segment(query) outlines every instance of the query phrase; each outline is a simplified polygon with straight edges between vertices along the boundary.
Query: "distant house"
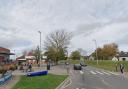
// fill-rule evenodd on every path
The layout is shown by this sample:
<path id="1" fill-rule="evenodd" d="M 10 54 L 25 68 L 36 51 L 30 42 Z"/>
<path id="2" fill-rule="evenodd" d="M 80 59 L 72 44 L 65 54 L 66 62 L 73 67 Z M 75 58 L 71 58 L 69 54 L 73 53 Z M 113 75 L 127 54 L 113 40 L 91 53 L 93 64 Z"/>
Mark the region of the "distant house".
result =
<path id="1" fill-rule="evenodd" d="M 34 54 L 31 52 L 30 52 L 25 55 L 23 55 L 17 58 L 17 61 L 19 65 L 25 63 L 25 62 L 30 63 L 36 63 L 36 60 Z"/>
<path id="2" fill-rule="evenodd" d="M 14 53 L 10 53 L 10 50 L 6 48 L 0 47 L 0 64 L 5 64 L 10 62 L 10 55 L 14 55 Z"/>
<path id="3" fill-rule="evenodd" d="M 118 55 L 114 57 L 113 56 L 112 61 L 128 61 L 128 52 L 124 52 L 122 51 L 118 54 L 116 54 Z"/>
<path id="4" fill-rule="evenodd" d="M 128 52 L 125 52 L 121 51 L 118 56 L 119 57 L 119 61 L 128 61 Z"/>
<path id="5" fill-rule="evenodd" d="M 23 55 L 21 56 L 17 58 L 16 58 L 18 65 L 20 65 L 26 62 L 25 55 Z"/>
<path id="6" fill-rule="evenodd" d="M 91 54 L 89 57 L 89 60 L 95 60 L 95 59 Z"/>
<path id="7" fill-rule="evenodd" d="M 114 56 L 112 59 L 112 61 L 119 61 L 118 57 Z"/>
<path id="8" fill-rule="evenodd" d="M 30 52 L 25 56 L 25 59 L 30 63 L 36 63 L 36 59 L 34 55 L 34 53 Z"/>

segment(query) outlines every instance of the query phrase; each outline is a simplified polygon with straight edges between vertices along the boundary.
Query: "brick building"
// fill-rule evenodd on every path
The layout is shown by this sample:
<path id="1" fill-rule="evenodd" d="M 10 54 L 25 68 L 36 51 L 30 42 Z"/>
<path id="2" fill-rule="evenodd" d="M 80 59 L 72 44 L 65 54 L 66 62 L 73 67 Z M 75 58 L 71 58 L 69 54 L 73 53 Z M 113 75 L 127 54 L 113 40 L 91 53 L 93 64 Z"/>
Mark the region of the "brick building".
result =
<path id="1" fill-rule="evenodd" d="M 10 55 L 15 55 L 12 53 L 10 53 L 10 50 L 6 48 L 0 47 L 0 65 L 2 63 L 6 63 L 10 62 Z"/>

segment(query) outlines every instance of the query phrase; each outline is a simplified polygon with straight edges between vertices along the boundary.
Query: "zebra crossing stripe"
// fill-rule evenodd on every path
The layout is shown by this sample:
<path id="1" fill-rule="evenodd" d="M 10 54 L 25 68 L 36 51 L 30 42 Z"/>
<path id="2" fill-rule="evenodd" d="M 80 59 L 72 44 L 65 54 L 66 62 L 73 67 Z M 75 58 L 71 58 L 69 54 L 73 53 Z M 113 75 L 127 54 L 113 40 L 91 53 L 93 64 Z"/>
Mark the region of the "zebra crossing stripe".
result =
<path id="1" fill-rule="evenodd" d="M 83 75 L 85 73 L 83 71 L 79 71 L 81 72 L 79 73 Z"/>
<path id="2" fill-rule="evenodd" d="M 119 75 L 119 74 L 111 72 L 110 73 L 114 75 Z"/>
<path id="3" fill-rule="evenodd" d="M 75 88 L 78 89 L 87 89 L 85 88 Z"/>
<path id="4" fill-rule="evenodd" d="M 98 73 L 102 75 L 104 75 L 104 74 L 98 71 L 95 71 Z"/>
<path id="5" fill-rule="evenodd" d="M 95 75 L 98 74 L 104 75 L 105 74 L 110 76 L 111 75 L 119 75 L 119 74 L 112 72 L 107 72 L 103 71 L 101 72 L 97 71 L 93 72 L 95 71 L 90 71 L 90 73 Z"/>
<path id="6" fill-rule="evenodd" d="M 102 71 L 104 74 L 110 75 L 112 74 Z"/>
<path id="7" fill-rule="evenodd" d="M 98 74 L 93 71 L 89 71 L 93 74 Z"/>

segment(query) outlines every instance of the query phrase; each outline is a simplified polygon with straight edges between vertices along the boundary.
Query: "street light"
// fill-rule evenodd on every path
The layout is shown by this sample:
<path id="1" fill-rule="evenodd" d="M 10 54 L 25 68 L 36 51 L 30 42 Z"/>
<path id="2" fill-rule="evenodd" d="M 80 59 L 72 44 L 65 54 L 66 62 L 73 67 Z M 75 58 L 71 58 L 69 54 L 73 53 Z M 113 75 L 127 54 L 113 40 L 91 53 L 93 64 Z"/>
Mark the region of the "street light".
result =
<path id="1" fill-rule="evenodd" d="M 41 31 L 38 31 L 38 32 L 40 35 L 40 68 L 41 66 Z"/>
<path id="2" fill-rule="evenodd" d="M 97 64 L 98 66 L 98 58 L 97 47 L 97 42 L 94 38 L 93 42 L 94 41 L 96 48 L 96 54 Z"/>

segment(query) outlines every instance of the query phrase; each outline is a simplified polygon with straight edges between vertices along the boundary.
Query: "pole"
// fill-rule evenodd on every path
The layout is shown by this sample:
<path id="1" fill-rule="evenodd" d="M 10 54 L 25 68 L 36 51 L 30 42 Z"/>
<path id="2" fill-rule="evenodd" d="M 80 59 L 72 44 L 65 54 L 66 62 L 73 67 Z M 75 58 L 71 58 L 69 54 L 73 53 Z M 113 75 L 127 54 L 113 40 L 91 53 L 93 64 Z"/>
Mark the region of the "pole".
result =
<path id="1" fill-rule="evenodd" d="M 98 58 L 97 47 L 97 42 L 98 41 L 94 40 L 96 48 L 96 53 L 97 65 L 100 64 L 98 62 Z"/>
<path id="2" fill-rule="evenodd" d="M 41 31 L 38 31 L 40 35 L 40 68 L 41 66 Z"/>
<path id="3" fill-rule="evenodd" d="M 14 49 L 14 60 L 16 60 L 16 51 Z"/>

